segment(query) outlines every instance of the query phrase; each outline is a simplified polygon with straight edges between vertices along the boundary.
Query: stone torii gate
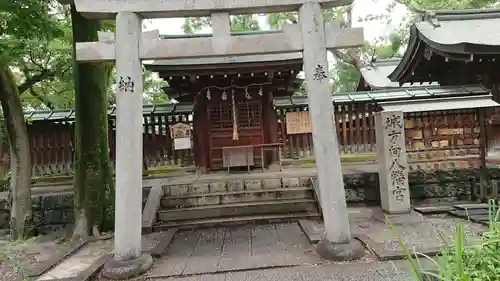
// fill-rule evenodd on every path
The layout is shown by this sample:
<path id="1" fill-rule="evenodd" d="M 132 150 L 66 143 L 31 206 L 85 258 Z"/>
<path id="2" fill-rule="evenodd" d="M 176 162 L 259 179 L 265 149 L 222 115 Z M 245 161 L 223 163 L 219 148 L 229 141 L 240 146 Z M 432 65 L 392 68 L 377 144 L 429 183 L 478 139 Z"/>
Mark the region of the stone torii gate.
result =
<path id="1" fill-rule="evenodd" d="M 152 256 L 141 253 L 142 168 L 142 93 L 143 89 L 141 60 L 197 58 L 240 55 L 303 52 L 303 56 L 318 175 L 326 233 L 325 239 L 318 244 L 318 252 L 326 259 L 347 260 L 361 257 L 365 253 L 359 242 L 351 238 L 336 130 L 333 121 L 334 111 L 329 84 L 329 74 L 327 62 L 327 50 L 362 46 L 364 41 L 362 28 L 342 29 L 338 23 L 324 24 L 321 9 L 351 4 L 353 0 L 219 0 L 215 1 L 183 0 L 152 0 L 148 1 L 134 0 L 74 0 L 77 11 L 87 17 L 103 19 L 116 19 L 116 35 L 102 33 L 98 42 L 76 43 L 76 57 L 79 62 L 106 61 L 116 61 L 117 76 L 116 111 L 116 196 L 114 257 L 107 262 L 103 272 L 106 277 L 114 279 L 123 279 L 144 273 L 152 266 Z M 211 15 L 213 34 L 212 38 L 162 39 L 149 33 L 141 34 L 141 19 L 147 18 L 189 17 Z M 289 12 L 299 10 L 299 24 L 284 25 L 282 32 L 258 35 L 230 36 L 230 14 Z"/>

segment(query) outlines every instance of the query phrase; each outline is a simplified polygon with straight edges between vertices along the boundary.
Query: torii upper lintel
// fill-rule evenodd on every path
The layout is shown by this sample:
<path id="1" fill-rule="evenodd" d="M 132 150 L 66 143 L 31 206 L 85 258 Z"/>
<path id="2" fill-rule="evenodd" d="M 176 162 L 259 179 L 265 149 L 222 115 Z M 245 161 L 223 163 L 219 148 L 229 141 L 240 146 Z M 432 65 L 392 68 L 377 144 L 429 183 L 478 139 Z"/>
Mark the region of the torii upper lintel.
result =
<path id="1" fill-rule="evenodd" d="M 231 14 L 244 14 L 286 12 L 297 11 L 300 6 L 309 0 L 280 0 L 276 1 L 262 0 L 231 0 L 233 1 L 221 0 L 204 1 L 194 0 L 58 0 L 65 5 L 70 1 L 75 3 L 77 11 L 88 17 L 104 19 L 114 19 L 117 13 L 126 11 L 138 13 L 144 18 L 161 18 L 184 17 L 194 17 L 209 16 L 212 11 L 228 12 Z M 325 8 L 329 8 L 348 5 L 352 4 L 353 0 L 316 0 Z"/>

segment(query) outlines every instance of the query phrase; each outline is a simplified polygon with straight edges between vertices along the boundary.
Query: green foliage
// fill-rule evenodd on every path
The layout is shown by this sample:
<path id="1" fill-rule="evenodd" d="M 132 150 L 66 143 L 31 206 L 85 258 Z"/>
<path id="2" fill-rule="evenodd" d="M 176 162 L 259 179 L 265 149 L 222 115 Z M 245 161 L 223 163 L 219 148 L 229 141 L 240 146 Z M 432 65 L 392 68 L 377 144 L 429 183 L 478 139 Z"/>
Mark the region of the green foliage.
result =
<path id="1" fill-rule="evenodd" d="M 72 41 L 71 22 L 69 6 L 63 6 L 53 0 L 48 1 L 42 0 L 17 0 L 15 1 L 0 1 L 0 64 L 8 65 L 14 73 L 21 97 L 22 104 L 25 109 L 47 109 L 74 108 L 75 97 L 72 68 Z M 157 86 L 161 81 L 152 79 L 152 72 L 145 72 L 145 91 L 147 100 L 166 102 L 168 97 L 160 97 L 156 92 Z M 106 87 L 110 104 L 114 104 L 115 79 L 114 64 L 106 64 Z M 111 20 L 102 21 L 101 30 L 106 31 L 115 31 L 115 21 Z M 155 97 L 148 97 L 149 93 L 154 93 Z"/>
<path id="2" fill-rule="evenodd" d="M 143 75 L 144 83 L 143 81 L 144 89 L 144 95 L 143 102 L 146 104 L 159 104 L 168 103 L 169 101 L 168 95 L 164 92 L 163 92 L 162 88 L 167 87 L 168 83 L 163 80 L 155 78 L 152 72 L 144 68 L 143 69 Z"/>
<path id="3" fill-rule="evenodd" d="M 397 0 L 397 2 L 406 6 L 411 10 L 443 10 L 472 9 L 494 7 L 498 5 L 496 0 L 448 0 L 444 1 L 426 0 Z"/>
<path id="4" fill-rule="evenodd" d="M 257 31 L 261 29 L 257 20 L 251 15 L 236 15 L 231 17 L 231 31 L 236 32 L 253 31 Z M 194 34 L 201 31 L 205 27 L 211 26 L 211 22 L 210 18 L 206 17 L 202 17 L 200 18 L 186 18 L 184 24 L 182 25 L 182 29 L 185 34 Z"/>
<path id="5" fill-rule="evenodd" d="M 351 65 L 339 60 L 336 64 L 336 67 L 332 70 L 333 74 L 332 76 L 333 80 L 332 86 L 332 92 L 347 92 L 354 91 L 358 84 L 361 75 L 358 69 Z"/>
<path id="6" fill-rule="evenodd" d="M 71 78 L 70 68 L 71 64 L 71 38 L 70 25 L 65 16 L 64 10 L 54 1 L 30 0 L 21 0 L 17 1 L 0 1 L 0 38 L 2 42 L 0 46 L 0 63 L 9 66 L 14 74 L 24 107 L 32 108 L 45 107 L 54 107 L 59 101 L 64 91 L 55 89 L 67 89 L 72 87 L 71 83 L 67 83 Z"/>
<path id="7" fill-rule="evenodd" d="M 24 48 L 36 43 L 41 40 L 49 40 L 60 35 L 62 31 L 56 25 L 57 19 L 50 14 L 51 5 L 45 1 L 35 0 L 18 0 L 14 1 L 0 1 L 0 37 L 2 44 L 0 44 L 0 62 L 7 65 L 11 59 L 18 57 L 24 53 Z"/>

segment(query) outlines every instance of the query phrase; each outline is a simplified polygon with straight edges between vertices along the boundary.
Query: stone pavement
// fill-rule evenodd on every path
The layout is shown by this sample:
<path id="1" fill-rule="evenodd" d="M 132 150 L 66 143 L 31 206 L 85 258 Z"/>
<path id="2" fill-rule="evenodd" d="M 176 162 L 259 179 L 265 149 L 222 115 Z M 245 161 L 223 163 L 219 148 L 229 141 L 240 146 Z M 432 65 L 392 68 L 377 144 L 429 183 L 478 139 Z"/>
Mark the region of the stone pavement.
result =
<path id="1" fill-rule="evenodd" d="M 152 278 L 187 275 L 247 270 L 258 268 L 262 268 L 322 264 L 322 261 L 315 251 L 315 246 L 311 245 L 297 223 L 278 223 L 280 224 L 257 225 L 204 229 L 178 232 L 162 258 L 158 259 L 147 277 Z"/>
<path id="2" fill-rule="evenodd" d="M 155 279 L 159 281 L 395 281 L 412 280 L 408 262 L 399 260 L 398 261 L 382 262 L 374 262 L 366 264 L 331 264 L 316 266 L 306 266 L 282 268 L 276 268 L 246 271 L 224 273 L 208 275 L 201 275 L 182 277 L 176 277 Z"/>
<path id="3" fill-rule="evenodd" d="M 404 253 L 401 247 L 397 236 L 399 236 L 407 248 L 414 252 L 426 254 L 431 256 L 437 254 L 445 244 L 451 244 L 455 235 L 456 228 L 459 223 L 462 224 L 465 234 L 471 242 L 488 228 L 483 225 L 443 214 L 429 215 L 425 216 L 420 223 L 395 225 L 396 234 L 390 225 L 375 220 L 372 216 L 372 212 L 375 208 L 363 207 L 361 208 L 349 208 L 349 218 L 352 234 L 362 241 L 376 256 L 378 260 L 391 260 L 404 258 Z M 323 238 L 324 232 L 324 226 L 322 221 L 315 221 L 301 220 L 299 222 L 303 230 L 307 233 L 309 240 L 315 243 Z"/>
<path id="4" fill-rule="evenodd" d="M 334 281 L 347 280 L 404 280 L 408 273 L 408 262 L 397 260 L 402 258 L 401 250 L 390 227 L 376 222 L 369 216 L 371 208 L 349 208 L 352 233 L 359 237 L 367 247 L 366 255 L 362 260 L 340 263 L 333 263 L 320 259 L 315 250 L 315 245 L 309 241 L 321 239 L 323 230 L 320 222 L 313 222 L 313 228 L 302 230 L 298 222 L 280 223 L 261 225 L 252 224 L 248 225 L 152 233 L 143 236 L 143 250 L 151 252 L 156 258 L 154 266 L 148 273 L 135 280 L 162 280 L 166 281 L 183 280 L 286 280 L 311 281 L 330 280 Z M 399 234 L 407 246 L 425 253 L 431 248 L 440 248 L 442 242 L 440 237 L 449 238 L 453 236 L 456 224 L 462 221 L 468 236 L 473 237 L 479 234 L 484 226 L 449 217 L 429 216 L 417 225 L 397 226 Z M 73 280 L 88 280 L 112 254 L 112 239 L 108 240 L 90 242 L 41 276 L 38 280 L 69 278 Z M 389 259 L 394 261 L 380 261 Z"/>

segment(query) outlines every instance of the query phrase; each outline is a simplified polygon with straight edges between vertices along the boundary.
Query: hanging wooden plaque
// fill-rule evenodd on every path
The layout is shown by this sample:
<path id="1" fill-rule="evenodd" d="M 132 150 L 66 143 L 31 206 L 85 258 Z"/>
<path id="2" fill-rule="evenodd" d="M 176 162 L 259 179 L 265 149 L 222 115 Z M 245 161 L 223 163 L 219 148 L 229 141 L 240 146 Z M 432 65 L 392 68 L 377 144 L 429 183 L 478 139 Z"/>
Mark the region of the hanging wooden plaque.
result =
<path id="1" fill-rule="evenodd" d="M 179 122 L 174 125 L 173 124 L 170 128 L 171 137 L 174 139 L 181 138 L 190 138 L 191 136 L 191 128 L 188 124 L 182 123 Z"/>
<path id="2" fill-rule="evenodd" d="M 303 111 L 299 112 L 287 112 L 286 117 L 286 130 L 287 134 L 301 134 L 312 133 L 312 130 L 311 125 L 309 119 L 309 113 L 306 111 Z"/>

